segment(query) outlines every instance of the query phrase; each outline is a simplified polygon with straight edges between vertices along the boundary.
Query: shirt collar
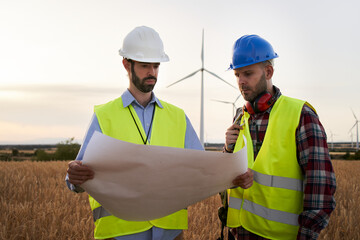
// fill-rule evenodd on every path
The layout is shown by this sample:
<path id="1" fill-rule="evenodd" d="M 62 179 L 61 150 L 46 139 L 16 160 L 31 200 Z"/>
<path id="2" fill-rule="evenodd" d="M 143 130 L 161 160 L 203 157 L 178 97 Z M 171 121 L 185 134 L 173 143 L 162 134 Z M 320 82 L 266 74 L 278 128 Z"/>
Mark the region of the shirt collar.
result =
<path id="1" fill-rule="evenodd" d="M 278 88 L 274 85 L 273 84 L 273 88 L 275 92 L 274 95 L 275 100 L 274 103 L 276 102 L 278 98 L 282 95 L 280 89 Z M 266 110 L 264 112 L 270 113 L 271 110 L 274 104 Z"/>
<path id="2" fill-rule="evenodd" d="M 274 95 L 277 100 L 281 95 L 282 95 L 280 89 L 278 88 L 274 85 L 273 86 L 275 93 Z"/>
<path id="3" fill-rule="evenodd" d="M 134 103 L 140 106 L 141 106 L 131 93 L 127 88 L 126 90 L 122 95 L 121 97 L 123 102 L 123 107 L 125 108 L 129 106 L 130 104 Z M 160 108 L 164 108 L 163 107 L 160 101 L 155 95 L 152 91 L 151 99 L 148 105 L 156 103 Z"/>

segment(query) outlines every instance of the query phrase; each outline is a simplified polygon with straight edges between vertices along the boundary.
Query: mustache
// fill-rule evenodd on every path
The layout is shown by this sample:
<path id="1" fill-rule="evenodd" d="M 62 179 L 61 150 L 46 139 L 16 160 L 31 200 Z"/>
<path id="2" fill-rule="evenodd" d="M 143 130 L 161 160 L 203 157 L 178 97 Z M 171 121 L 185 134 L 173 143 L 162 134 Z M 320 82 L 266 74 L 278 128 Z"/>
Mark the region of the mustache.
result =
<path id="1" fill-rule="evenodd" d="M 144 78 L 143 77 L 143 81 L 147 80 L 151 80 L 152 79 L 156 81 L 157 81 L 157 78 L 153 76 L 148 77 Z"/>
<path id="2" fill-rule="evenodd" d="M 250 87 L 244 86 L 240 86 L 240 89 L 243 90 L 250 90 Z"/>

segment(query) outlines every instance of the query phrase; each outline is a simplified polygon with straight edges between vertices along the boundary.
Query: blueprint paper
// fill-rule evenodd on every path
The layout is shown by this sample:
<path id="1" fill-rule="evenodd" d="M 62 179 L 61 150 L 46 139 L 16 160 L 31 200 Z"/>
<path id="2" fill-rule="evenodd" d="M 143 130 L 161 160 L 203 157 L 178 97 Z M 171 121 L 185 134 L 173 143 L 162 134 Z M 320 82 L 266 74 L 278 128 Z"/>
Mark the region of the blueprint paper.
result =
<path id="1" fill-rule="evenodd" d="M 90 141 L 85 152 L 82 162 L 93 169 L 95 173 L 94 178 L 85 182 L 81 187 L 94 198 L 109 212 L 119 218 L 130 221 L 147 221 L 163 217 L 203 200 L 233 186 L 232 181 L 235 177 L 247 171 L 247 160 L 246 145 L 239 151 L 232 154 L 217 152 L 135 144 L 126 142 L 95 132 Z"/>

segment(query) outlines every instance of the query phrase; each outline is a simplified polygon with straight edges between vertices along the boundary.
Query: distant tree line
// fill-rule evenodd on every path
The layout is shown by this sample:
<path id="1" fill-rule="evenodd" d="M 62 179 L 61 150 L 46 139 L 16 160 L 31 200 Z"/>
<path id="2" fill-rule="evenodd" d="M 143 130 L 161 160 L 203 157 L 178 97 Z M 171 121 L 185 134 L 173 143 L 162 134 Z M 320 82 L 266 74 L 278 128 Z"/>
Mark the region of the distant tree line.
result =
<path id="1" fill-rule="evenodd" d="M 42 149 L 40 149 L 36 150 L 34 154 L 36 158 L 37 161 L 44 161 L 65 160 L 70 160 L 75 159 L 76 156 L 80 148 L 80 144 L 76 143 L 74 143 L 74 138 L 71 138 L 63 142 L 56 144 L 56 151 L 53 153 L 49 153 Z"/>
<path id="2" fill-rule="evenodd" d="M 11 153 L 2 151 L 0 154 L 0 161 L 23 161 L 23 159 L 30 159 L 35 155 L 32 153 L 28 153 L 20 152 L 19 149 L 15 148 L 12 148 L 11 151 Z"/>
<path id="3" fill-rule="evenodd" d="M 350 152 L 346 152 L 346 153 L 343 157 L 343 159 L 348 160 L 360 160 L 360 150 L 359 150 L 354 153 L 356 154 L 350 154 Z"/>
<path id="4" fill-rule="evenodd" d="M 12 147 L 11 153 L 2 153 L 0 156 L 0 161 L 23 161 L 24 159 L 28 159 L 32 161 L 47 161 L 70 160 L 74 160 L 80 148 L 80 144 L 74 142 L 74 137 L 67 140 L 59 143 L 55 145 L 56 150 L 54 152 L 46 151 L 46 148 L 40 148 L 36 149 L 33 153 L 26 153 L 20 152 L 18 148 Z M 53 149 L 54 145 L 50 145 L 49 144 Z M 28 145 L 26 149 L 29 149 Z M 33 146 L 38 146 L 37 144 Z"/>
<path id="5" fill-rule="evenodd" d="M 21 145 L 11 146 L 11 153 L 0 153 L 0 161 L 23 161 L 24 159 L 28 159 L 34 161 L 48 161 L 67 160 L 71 160 L 75 159 L 79 150 L 81 146 L 80 144 L 74 142 L 74 137 L 54 145 Z M 348 151 L 340 159 L 349 160 L 360 160 L 360 149 L 353 154 Z M 10 145 L 1 145 L 0 150 L 9 149 Z M 19 151 L 19 149 L 26 150 L 31 150 L 36 149 L 33 153 L 23 152 Z M 56 148 L 55 152 L 50 152 L 45 149 Z M 332 159 L 339 159 L 339 156 L 338 157 L 332 156 Z M 216 146 L 207 146 L 210 147 L 218 147 Z M 38 149 L 35 148 L 38 147 Z"/>
<path id="6" fill-rule="evenodd" d="M 12 149 L 25 150 L 30 150 L 42 148 L 43 149 L 52 148 L 56 146 L 56 144 L 27 144 L 19 145 L 21 144 L 14 145 L 10 145 L 6 144 L 8 145 L 0 145 L 0 150 Z"/>

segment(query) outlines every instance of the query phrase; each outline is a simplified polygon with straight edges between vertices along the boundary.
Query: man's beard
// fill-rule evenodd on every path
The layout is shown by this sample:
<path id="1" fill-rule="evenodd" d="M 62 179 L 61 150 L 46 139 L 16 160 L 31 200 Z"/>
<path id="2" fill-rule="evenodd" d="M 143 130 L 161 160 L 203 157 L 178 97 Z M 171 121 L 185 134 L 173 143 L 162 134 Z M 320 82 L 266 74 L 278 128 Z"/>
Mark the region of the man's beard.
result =
<path id="1" fill-rule="evenodd" d="M 263 73 L 263 74 L 260 79 L 260 80 L 256 85 L 254 88 L 253 93 L 246 96 L 244 94 L 243 96 L 246 101 L 253 102 L 259 95 L 267 90 L 267 82 L 265 77 L 265 73 Z M 249 88 L 245 87 L 243 87 L 242 90 L 249 90 Z"/>
<path id="2" fill-rule="evenodd" d="M 153 76 L 148 77 L 141 79 L 137 76 L 134 70 L 134 64 L 131 64 L 131 68 L 132 76 L 131 80 L 132 82 L 138 90 L 144 93 L 147 93 L 152 91 L 155 85 L 157 81 L 157 78 Z M 149 79 L 153 79 L 155 80 L 155 84 L 151 85 L 144 84 L 146 83 L 144 82 Z"/>

